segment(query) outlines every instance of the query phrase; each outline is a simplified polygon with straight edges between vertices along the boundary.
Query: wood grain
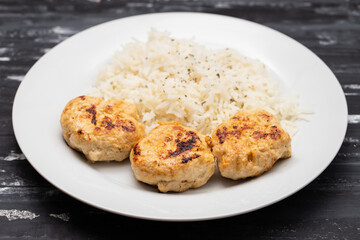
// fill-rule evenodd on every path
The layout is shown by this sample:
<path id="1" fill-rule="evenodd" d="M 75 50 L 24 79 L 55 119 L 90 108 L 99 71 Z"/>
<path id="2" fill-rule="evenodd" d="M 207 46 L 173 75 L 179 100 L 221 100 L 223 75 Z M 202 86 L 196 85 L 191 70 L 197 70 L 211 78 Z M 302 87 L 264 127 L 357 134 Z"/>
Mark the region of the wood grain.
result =
<path id="1" fill-rule="evenodd" d="M 360 70 L 360 1 L 312 0 L 305 1 L 265 0 L 218 1 L 212 0 L 185 0 L 167 1 L 161 0 L 123 1 L 52 1 L 0 0 L 0 239 L 16 238 L 21 239 L 104 239 L 112 237 L 142 237 L 144 232 L 159 237 L 159 230 L 166 236 L 176 236 L 180 238 L 192 238 L 206 237 L 210 239 L 220 238 L 249 239 L 360 239 L 360 122 Z M 111 214 L 84 204 L 68 196 L 51 185 L 36 172 L 25 158 L 16 142 L 11 124 L 12 104 L 16 91 L 25 74 L 37 60 L 55 45 L 74 34 L 91 26 L 115 19 L 139 14 L 169 11 L 189 11 L 215 13 L 246 19 L 266 25 L 291 37 L 303 44 L 317 54 L 331 69 L 337 77 L 344 91 L 348 103 L 349 115 L 349 125 L 343 145 L 330 166 L 313 182 L 297 193 L 286 199 L 268 207 L 248 214 L 216 220 L 191 223 L 169 223 L 136 219 Z M 21 219 L 26 212 L 32 213 L 37 217 Z M 9 210 L 18 210 L 11 221 L 6 214 L 14 213 Z"/>

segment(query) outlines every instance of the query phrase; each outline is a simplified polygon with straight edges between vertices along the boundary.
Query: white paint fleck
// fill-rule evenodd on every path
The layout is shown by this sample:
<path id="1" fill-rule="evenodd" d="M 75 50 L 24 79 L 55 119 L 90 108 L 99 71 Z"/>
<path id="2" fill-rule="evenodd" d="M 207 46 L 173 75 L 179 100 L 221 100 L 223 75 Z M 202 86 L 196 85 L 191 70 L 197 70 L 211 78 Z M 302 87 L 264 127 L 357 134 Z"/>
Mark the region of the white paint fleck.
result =
<path id="1" fill-rule="evenodd" d="M 39 215 L 36 215 L 36 214 L 26 210 L 20 210 L 12 209 L 8 210 L 0 209 L 0 216 L 4 216 L 5 217 L 10 221 L 20 219 L 29 219 L 31 220 L 37 217 L 39 217 Z"/>
<path id="2" fill-rule="evenodd" d="M 100 3 L 102 1 L 100 0 L 88 0 L 89 2 Z"/>
<path id="3" fill-rule="evenodd" d="M 10 61 L 10 58 L 8 57 L 0 57 L 0 61 Z"/>
<path id="4" fill-rule="evenodd" d="M 356 96 L 360 95 L 360 93 L 344 93 L 346 97 L 347 96 Z"/>
<path id="5" fill-rule="evenodd" d="M 43 43 L 58 43 L 68 38 L 65 36 L 57 35 L 57 37 L 55 38 L 38 38 L 34 39 L 34 42 Z"/>
<path id="6" fill-rule="evenodd" d="M 8 81 L 9 80 L 22 81 L 24 77 L 23 75 L 9 75 L 11 76 L 7 76 Z"/>
<path id="7" fill-rule="evenodd" d="M 11 188 L 7 187 L 2 187 L 4 188 L 0 188 L 0 194 L 5 194 L 11 192 Z"/>
<path id="8" fill-rule="evenodd" d="M 64 35 L 70 35 L 75 33 L 78 31 L 73 30 L 70 28 L 58 26 L 54 27 L 53 26 L 52 30 L 54 33 Z"/>
<path id="9" fill-rule="evenodd" d="M 360 88 L 360 84 L 347 84 L 349 85 L 344 85 L 343 88 L 346 89 L 359 90 Z"/>
<path id="10" fill-rule="evenodd" d="M 348 123 L 351 124 L 356 124 L 360 123 L 360 115 L 348 115 Z"/>
<path id="11" fill-rule="evenodd" d="M 3 172 L 7 172 L 5 170 L 1 169 L 0 172 L 5 173 Z"/>
<path id="12" fill-rule="evenodd" d="M 8 48 L 0 48 L 0 54 L 3 54 L 7 52 L 8 50 Z"/>
<path id="13" fill-rule="evenodd" d="M 360 143 L 360 139 L 351 137 L 345 137 L 344 141 L 350 143 Z"/>
<path id="14" fill-rule="evenodd" d="M 216 3 L 215 3 L 214 7 L 219 9 L 230 8 L 231 8 L 231 4 L 230 3 L 218 2 Z"/>
<path id="15" fill-rule="evenodd" d="M 11 186 L 20 186 L 24 185 L 24 182 L 21 180 L 15 179 L 14 181 L 9 183 L 8 185 Z"/>
<path id="16" fill-rule="evenodd" d="M 10 180 L 6 181 L 2 181 L 0 184 L 0 186 L 22 186 L 24 185 L 24 181 L 22 179 L 16 178 L 11 178 Z"/>
<path id="17" fill-rule="evenodd" d="M 325 46 L 338 44 L 336 43 L 338 42 L 336 37 L 327 32 L 319 32 L 321 33 L 317 33 L 316 36 L 319 40 L 319 44 Z"/>
<path id="18" fill-rule="evenodd" d="M 127 5 L 129 7 L 141 7 L 152 8 L 153 6 L 153 4 L 151 3 L 133 2 L 128 2 Z"/>
<path id="19" fill-rule="evenodd" d="M 20 153 L 15 153 L 15 151 L 11 150 L 11 151 L 8 156 L 2 157 L 0 157 L 0 160 L 7 161 L 23 160 L 27 159 L 26 158 L 24 154 Z"/>
<path id="20" fill-rule="evenodd" d="M 47 38 L 43 37 L 35 38 L 34 40 L 35 42 L 44 43 L 58 43 L 66 39 L 70 36 L 78 32 L 78 31 L 75 30 L 68 27 L 56 26 L 50 29 L 50 31 L 52 31 L 55 35 L 55 36 L 51 38 L 45 37 Z M 50 49 L 44 49 L 44 53 L 45 53 Z M 35 59 L 38 59 L 40 57 L 35 57 Z"/>
<path id="21" fill-rule="evenodd" d="M 42 54 L 43 53 L 46 53 L 52 49 L 50 48 L 45 48 L 41 49 Z"/>
<path id="22" fill-rule="evenodd" d="M 351 153 L 338 153 L 337 155 L 344 158 L 356 158 L 360 157 L 360 153 L 356 152 L 355 153 L 353 152 Z M 355 164 L 359 164 L 359 162 L 354 162 L 356 163 L 352 163 Z"/>
<path id="23" fill-rule="evenodd" d="M 345 6 L 331 7 L 323 6 L 316 8 L 315 7 L 315 12 L 319 14 L 321 14 L 333 16 L 341 14 L 346 14 L 348 10 L 346 6 L 345 8 L 346 4 Z"/>
<path id="24" fill-rule="evenodd" d="M 63 213 L 59 214 L 49 214 L 49 216 L 62 220 L 66 222 L 68 222 L 70 219 L 69 213 Z"/>

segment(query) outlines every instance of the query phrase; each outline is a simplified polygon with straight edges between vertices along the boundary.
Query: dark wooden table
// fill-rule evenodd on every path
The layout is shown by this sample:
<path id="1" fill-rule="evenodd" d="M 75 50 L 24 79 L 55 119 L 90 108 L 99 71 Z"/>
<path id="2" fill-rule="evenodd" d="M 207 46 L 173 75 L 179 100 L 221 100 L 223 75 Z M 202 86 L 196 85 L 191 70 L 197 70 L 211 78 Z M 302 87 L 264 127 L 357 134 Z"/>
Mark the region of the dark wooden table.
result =
<path id="1" fill-rule="evenodd" d="M 147 237 L 187 238 L 230 239 L 360 239 L 360 2 L 351 0 L 343 1 L 331 0 L 288 1 L 282 0 L 225 0 L 180 0 L 96 1 L 54 1 L 0 0 L 0 239 L 100 239 L 130 237 L 141 237 L 145 233 Z M 337 77 L 345 93 L 349 108 L 348 127 L 346 137 L 340 150 L 331 164 L 317 179 L 300 191 L 288 198 L 266 208 L 247 214 L 223 219 L 197 222 L 162 222 L 134 219 L 105 212 L 82 203 L 66 195 L 42 178 L 31 166 L 19 149 L 13 132 L 11 115 L 14 96 L 21 81 L 28 70 L 41 56 L 58 43 L 76 33 L 91 26 L 111 20 L 144 13 L 170 11 L 190 11 L 216 13 L 246 19 L 263 24 L 286 34 L 300 42 L 316 53 L 330 67 Z"/>

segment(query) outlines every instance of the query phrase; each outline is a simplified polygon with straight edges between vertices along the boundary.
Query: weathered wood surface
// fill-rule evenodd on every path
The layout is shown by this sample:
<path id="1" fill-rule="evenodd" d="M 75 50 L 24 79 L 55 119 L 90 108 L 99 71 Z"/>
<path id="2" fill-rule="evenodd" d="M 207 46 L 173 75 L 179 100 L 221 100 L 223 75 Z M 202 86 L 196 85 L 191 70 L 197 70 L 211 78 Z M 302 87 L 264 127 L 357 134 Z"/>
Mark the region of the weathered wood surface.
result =
<path id="1" fill-rule="evenodd" d="M 158 237 L 162 235 L 167 237 L 192 238 L 264 239 L 360 239 L 360 31 L 360 1 L 314 0 L 305 1 L 265 0 L 217 1 L 213 0 L 141 1 L 50 1 L 0 0 L 0 239 L 46 239 L 50 238 L 71 239 L 104 239 L 112 237 L 141 237 L 144 233 Z M 345 140 L 339 152 L 332 163 L 316 180 L 294 195 L 269 207 L 244 215 L 217 220 L 186 223 L 167 223 L 134 219 L 105 212 L 82 203 L 66 195 L 43 179 L 30 165 L 20 151 L 13 133 L 11 121 L 11 109 L 16 90 L 27 71 L 41 56 L 58 43 L 76 33 L 91 26 L 114 19 L 145 13 L 170 11 L 190 11 L 216 13 L 243 18 L 269 26 L 282 32 L 302 43 L 313 51 L 330 67 L 337 77 L 345 93 L 349 110 L 349 124 Z"/>

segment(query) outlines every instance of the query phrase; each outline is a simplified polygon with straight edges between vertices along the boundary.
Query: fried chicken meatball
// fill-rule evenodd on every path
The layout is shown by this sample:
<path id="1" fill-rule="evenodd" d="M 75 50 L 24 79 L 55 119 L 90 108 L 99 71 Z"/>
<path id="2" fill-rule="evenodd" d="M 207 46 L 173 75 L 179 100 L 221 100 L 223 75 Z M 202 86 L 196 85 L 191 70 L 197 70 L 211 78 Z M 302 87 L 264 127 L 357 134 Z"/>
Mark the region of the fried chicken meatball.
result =
<path id="1" fill-rule="evenodd" d="M 264 110 L 258 110 L 254 111 L 240 111 L 229 120 L 219 125 L 212 134 L 212 138 L 213 146 L 212 151 L 217 160 L 218 167 L 222 176 L 236 180 L 260 175 L 271 168 L 276 161 L 280 158 L 287 158 L 291 156 L 291 139 L 288 133 L 281 128 L 279 120 L 273 115 Z"/>
<path id="2" fill-rule="evenodd" d="M 208 144 L 211 140 L 195 130 L 181 125 L 180 123 L 174 121 L 172 122 L 159 122 L 159 126 L 155 128 L 145 137 L 135 144 L 130 155 L 131 166 L 137 180 L 144 182 L 151 185 L 157 185 L 160 192 L 169 192 L 167 191 L 182 192 L 190 188 L 197 188 L 205 184 L 214 173 L 216 167 L 213 155 L 212 155 L 210 146 Z"/>
<path id="3" fill-rule="evenodd" d="M 127 158 L 134 144 L 144 135 L 145 129 L 143 125 L 137 121 L 139 118 L 135 105 L 130 103 L 118 100 L 112 100 L 104 101 L 100 98 L 87 96 L 80 96 L 68 102 L 63 111 L 60 120 L 63 132 L 63 136 L 69 146 L 79 151 L 83 152 L 87 159 L 92 162 L 101 161 L 121 161 Z"/>

